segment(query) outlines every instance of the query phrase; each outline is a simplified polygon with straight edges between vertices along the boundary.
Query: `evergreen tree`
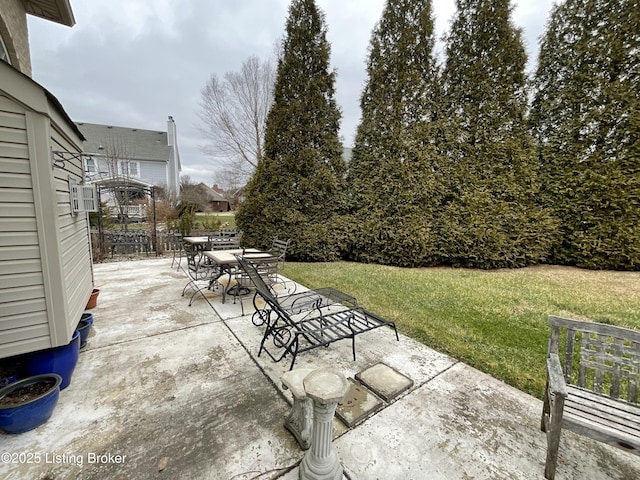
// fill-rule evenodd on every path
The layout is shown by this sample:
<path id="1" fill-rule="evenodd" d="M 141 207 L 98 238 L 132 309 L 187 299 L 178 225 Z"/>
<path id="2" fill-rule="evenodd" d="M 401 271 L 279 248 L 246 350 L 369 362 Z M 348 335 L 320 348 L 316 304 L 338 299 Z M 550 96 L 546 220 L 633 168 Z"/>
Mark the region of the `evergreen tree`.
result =
<path id="1" fill-rule="evenodd" d="M 408 266 L 432 264 L 438 261 L 434 215 L 437 195 L 434 179 L 435 150 L 432 139 L 440 95 L 438 87 L 438 70 L 434 54 L 434 27 L 431 0 L 387 0 L 381 19 L 372 34 L 367 65 L 368 80 L 361 97 L 362 118 L 357 130 L 354 148 L 349 166 L 348 184 L 351 192 L 350 203 L 355 227 L 351 234 L 350 258 L 362 261 Z"/>
<path id="2" fill-rule="evenodd" d="M 247 187 L 245 200 L 236 216 L 236 222 L 243 232 L 245 245 L 268 246 L 274 235 L 292 240 L 289 251 L 294 258 L 305 260 L 332 260 L 338 257 L 341 242 L 339 231 L 339 213 L 343 204 L 345 167 L 339 133 L 341 114 L 335 100 L 335 72 L 329 70 L 330 46 L 326 38 L 325 16 L 317 7 L 314 0 L 293 0 L 290 6 L 281 53 L 278 63 L 273 105 L 267 118 L 264 155 Z"/>
<path id="3" fill-rule="evenodd" d="M 541 197 L 561 221 L 561 235 L 553 251 L 553 260 L 558 263 L 601 269 L 620 269 L 637 270 L 640 266 L 640 95 L 640 8 L 635 0 L 569 0 L 554 8 L 543 39 L 535 79 L 535 93 L 530 122 L 540 145 L 539 155 L 544 188 Z"/>
<path id="4" fill-rule="evenodd" d="M 445 89 L 447 128 L 447 143 L 441 147 L 450 155 L 447 169 L 448 195 L 442 226 L 448 259 L 453 265 L 486 268 L 519 267 L 544 261 L 556 231 L 551 217 L 536 204 L 538 186 L 534 143 L 526 122 L 527 98 L 525 69 L 526 57 L 520 29 L 515 28 L 510 19 L 512 8 L 509 0 L 456 0 L 457 10 L 446 45 L 447 59 L 443 74 Z"/>

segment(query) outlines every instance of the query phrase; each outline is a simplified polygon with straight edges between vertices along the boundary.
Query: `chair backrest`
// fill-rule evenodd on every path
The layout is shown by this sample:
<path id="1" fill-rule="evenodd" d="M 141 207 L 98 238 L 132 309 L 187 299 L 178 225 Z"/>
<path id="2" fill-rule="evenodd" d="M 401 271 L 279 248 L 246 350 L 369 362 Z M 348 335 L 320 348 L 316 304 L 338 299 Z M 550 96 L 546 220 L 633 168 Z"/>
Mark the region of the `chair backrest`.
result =
<path id="1" fill-rule="evenodd" d="M 188 269 L 193 272 L 197 271 L 197 268 L 199 264 L 200 260 L 201 253 L 196 246 L 188 242 L 182 242 L 185 253 L 187 259 Z"/>
<path id="2" fill-rule="evenodd" d="M 286 252 L 288 247 L 291 241 L 290 239 L 286 241 L 278 239 L 277 235 L 273 240 L 272 246 L 270 251 L 278 258 L 278 262 L 285 262 Z"/>
<path id="3" fill-rule="evenodd" d="M 563 371 L 566 383 L 617 399 L 623 399 L 631 403 L 637 404 L 640 378 L 640 332 L 616 326 L 599 323 L 573 320 L 549 315 L 548 321 L 551 327 L 551 336 L 549 342 L 549 353 L 558 354 L 563 366 Z"/>
<path id="4" fill-rule="evenodd" d="M 236 249 L 240 248 L 241 235 L 234 231 L 217 231 L 208 233 L 208 240 L 207 247 L 211 250 L 223 250 Z"/>
<path id="5" fill-rule="evenodd" d="M 240 242 L 238 238 L 232 237 L 228 237 L 230 238 L 225 238 L 218 241 L 212 241 L 210 244 L 211 250 L 234 250 L 240 248 Z"/>
<path id="6" fill-rule="evenodd" d="M 234 254 L 239 263 L 239 264 L 254 285 L 258 294 L 264 299 L 266 303 L 284 319 L 290 322 L 292 322 L 288 314 L 280 305 L 276 297 L 260 275 L 256 267 L 247 259 L 240 255 Z"/>
<path id="7" fill-rule="evenodd" d="M 213 231 L 207 232 L 207 236 L 212 237 L 218 238 L 225 237 L 223 238 L 241 237 L 242 235 L 242 231 L 232 230 L 215 230 L 217 231 Z"/>
<path id="8" fill-rule="evenodd" d="M 203 268 L 203 254 L 201 249 L 196 245 L 187 242 L 183 242 L 183 246 L 185 251 L 185 256 L 187 260 L 187 267 L 186 274 L 193 280 L 203 280 L 209 277 L 210 270 Z"/>

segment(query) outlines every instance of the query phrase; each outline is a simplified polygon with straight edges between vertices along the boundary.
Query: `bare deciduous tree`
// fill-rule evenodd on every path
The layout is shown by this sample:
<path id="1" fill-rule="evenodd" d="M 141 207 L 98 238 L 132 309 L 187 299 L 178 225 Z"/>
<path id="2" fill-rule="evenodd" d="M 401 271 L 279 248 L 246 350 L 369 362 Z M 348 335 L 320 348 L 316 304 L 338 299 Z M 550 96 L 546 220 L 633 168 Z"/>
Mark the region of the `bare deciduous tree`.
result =
<path id="1" fill-rule="evenodd" d="M 212 142 L 203 149 L 208 154 L 227 159 L 227 163 L 238 162 L 247 163 L 254 169 L 263 156 L 263 143 L 266 119 L 273 100 L 273 88 L 275 77 L 275 70 L 271 61 L 261 62 L 258 57 L 252 56 L 244 61 L 239 72 L 229 72 L 224 75 L 224 79 L 220 80 L 214 73 L 201 91 L 199 116 L 203 123 L 202 132 Z"/>
<path id="2" fill-rule="evenodd" d="M 237 197 L 238 193 L 246 184 L 249 179 L 251 174 L 246 163 L 238 165 L 227 165 L 216 171 L 213 178 L 215 183 L 223 190 L 222 194 L 229 203 L 232 208 L 237 204 Z"/>
<path id="3" fill-rule="evenodd" d="M 128 230 L 129 217 L 128 207 L 137 196 L 135 191 L 131 188 L 132 166 L 137 168 L 137 164 L 131 161 L 132 157 L 131 153 L 122 139 L 110 135 L 103 140 L 103 146 L 104 155 L 103 160 L 106 166 L 106 172 L 110 185 L 109 191 L 112 203 L 116 207 L 118 215 L 124 230 Z"/>

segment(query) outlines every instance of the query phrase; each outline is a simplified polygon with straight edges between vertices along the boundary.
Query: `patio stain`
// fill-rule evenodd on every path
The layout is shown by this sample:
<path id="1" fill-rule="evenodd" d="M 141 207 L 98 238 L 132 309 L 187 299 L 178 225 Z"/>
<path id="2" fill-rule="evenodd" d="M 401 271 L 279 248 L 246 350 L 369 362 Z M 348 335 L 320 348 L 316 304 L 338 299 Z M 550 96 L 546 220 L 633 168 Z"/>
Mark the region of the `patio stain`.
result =
<path id="1" fill-rule="evenodd" d="M 205 373 L 211 371 L 212 367 L 212 361 L 210 358 L 206 358 L 204 361 L 191 363 L 186 365 L 181 365 L 177 371 L 176 376 L 183 377 L 183 376 L 188 377 L 188 376 L 196 373 L 205 372 Z"/>
<path id="2" fill-rule="evenodd" d="M 153 383 L 154 397 L 156 396 L 162 398 L 169 398 L 172 396 L 170 395 L 176 388 L 176 381 L 175 377 L 172 373 L 165 371 L 161 371 L 159 372 L 155 372 L 155 376 L 153 379 Z"/>
<path id="3" fill-rule="evenodd" d="M 160 274 L 161 277 L 169 277 L 173 278 L 186 279 L 186 278 L 185 274 L 184 274 L 179 271 L 177 273 L 174 269 L 174 271 L 162 271 Z"/>
<path id="4" fill-rule="evenodd" d="M 199 318 L 195 315 L 189 311 L 180 310 L 182 311 L 177 311 L 172 313 L 170 317 L 171 321 L 184 325 L 189 325 L 195 322 Z M 171 307 L 168 306 L 167 309 Z"/>
<path id="5" fill-rule="evenodd" d="M 221 346 L 218 346 L 214 347 L 208 351 L 208 357 L 212 360 L 218 364 L 221 364 L 225 362 L 227 358 L 227 355 L 224 348 Z"/>
<path id="6" fill-rule="evenodd" d="M 161 362 L 161 358 L 159 354 L 156 354 L 151 357 L 146 357 L 142 360 L 138 362 L 137 367 L 138 365 L 138 371 L 140 371 L 140 369 L 152 367 L 157 364 Z"/>
<path id="7" fill-rule="evenodd" d="M 147 296 L 159 290 L 161 290 L 165 288 L 165 286 L 161 284 L 153 286 L 149 287 L 148 287 L 140 291 L 141 296 L 142 295 L 147 295 Z"/>
<path id="8" fill-rule="evenodd" d="M 166 311 L 170 309 L 172 307 L 171 306 L 167 304 L 162 304 L 164 305 L 154 305 L 149 308 L 149 310 L 155 312 Z"/>

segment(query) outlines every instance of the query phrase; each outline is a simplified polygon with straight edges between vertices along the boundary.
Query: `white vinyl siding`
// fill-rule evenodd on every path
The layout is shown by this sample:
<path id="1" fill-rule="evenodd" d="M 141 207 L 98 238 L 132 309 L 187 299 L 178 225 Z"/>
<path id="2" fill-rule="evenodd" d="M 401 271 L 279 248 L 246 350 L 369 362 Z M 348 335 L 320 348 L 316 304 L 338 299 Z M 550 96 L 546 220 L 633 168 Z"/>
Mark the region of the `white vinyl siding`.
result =
<path id="1" fill-rule="evenodd" d="M 162 186 L 167 186 L 167 163 L 159 161 L 140 161 L 140 176 L 139 180 L 151 185 Z"/>
<path id="2" fill-rule="evenodd" d="M 49 330 L 39 246 L 24 109 L 17 105 L 3 94 L 0 98 L 0 315 L 0 352 L 16 353 L 33 348 L 44 348 L 50 345 Z"/>
<path id="3" fill-rule="evenodd" d="M 57 230 L 59 253 L 62 271 L 63 294 L 66 299 L 64 316 L 55 320 L 58 328 L 64 325 L 63 335 L 70 339 L 81 316 L 92 288 L 91 252 L 88 221 L 88 217 L 86 213 L 71 214 L 71 208 L 69 186 L 68 180 L 70 176 L 80 182 L 83 176 L 83 166 L 81 160 L 77 159 L 66 163 L 64 168 L 54 168 L 53 171 L 56 196 Z M 53 148 L 65 151 L 77 151 L 78 147 L 73 145 L 65 136 L 63 132 L 54 125 L 51 129 Z"/>

